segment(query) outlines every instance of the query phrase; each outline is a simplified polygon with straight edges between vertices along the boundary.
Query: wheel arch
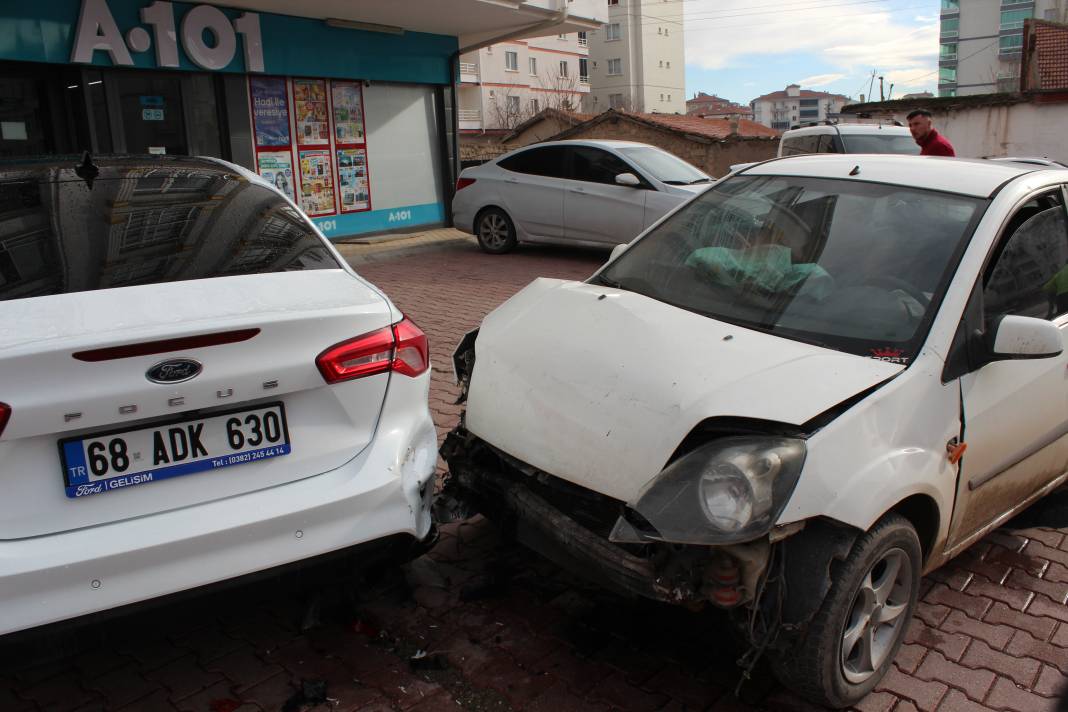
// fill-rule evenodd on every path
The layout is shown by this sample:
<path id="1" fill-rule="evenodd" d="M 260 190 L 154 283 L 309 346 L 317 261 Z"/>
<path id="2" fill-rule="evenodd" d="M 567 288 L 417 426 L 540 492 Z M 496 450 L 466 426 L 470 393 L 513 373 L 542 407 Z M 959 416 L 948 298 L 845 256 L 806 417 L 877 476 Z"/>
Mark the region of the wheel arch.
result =
<path id="1" fill-rule="evenodd" d="M 895 513 L 901 515 L 912 525 L 916 532 L 920 542 L 924 566 L 931 559 L 937 543 L 941 522 L 941 513 L 937 502 L 929 494 L 915 493 L 904 498 L 888 510 L 883 516 L 890 513 Z"/>
<path id="2" fill-rule="evenodd" d="M 502 205 L 495 202 L 491 202 L 480 207 L 475 213 L 472 221 L 471 232 L 477 236 L 477 227 L 480 217 L 486 212 L 493 209 L 499 210 L 505 214 L 515 227 L 515 221 L 511 216 L 510 212 Z"/>

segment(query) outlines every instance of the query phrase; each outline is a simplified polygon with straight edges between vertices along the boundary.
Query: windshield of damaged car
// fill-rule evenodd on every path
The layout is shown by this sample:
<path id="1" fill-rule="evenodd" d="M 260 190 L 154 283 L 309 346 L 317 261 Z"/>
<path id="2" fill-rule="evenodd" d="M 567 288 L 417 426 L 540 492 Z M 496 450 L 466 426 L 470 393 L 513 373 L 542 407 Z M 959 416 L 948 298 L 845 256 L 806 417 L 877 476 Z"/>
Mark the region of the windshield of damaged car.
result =
<path id="1" fill-rule="evenodd" d="M 697 198 L 627 250 L 594 279 L 604 284 L 629 290 L 724 321 L 856 354 L 906 363 L 914 356 L 975 222 L 986 204 L 984 200 L 904 187 L 840 180 L 745 175 L 725 181 Z"/>

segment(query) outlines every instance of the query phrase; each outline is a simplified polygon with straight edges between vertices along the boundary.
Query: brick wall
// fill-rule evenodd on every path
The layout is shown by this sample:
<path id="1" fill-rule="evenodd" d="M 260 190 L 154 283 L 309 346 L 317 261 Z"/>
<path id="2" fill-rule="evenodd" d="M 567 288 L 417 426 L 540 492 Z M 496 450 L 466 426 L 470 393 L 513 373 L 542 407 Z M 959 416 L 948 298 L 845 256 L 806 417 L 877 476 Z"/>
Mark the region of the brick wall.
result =
<path id="1" fill-rule="evenodd" d="M 714 177 L 724 176 L 734 164 L 766 160 L 776 156 L 779 138 L 751 137 L 734 137 L 720 141 L 702 138 L 690 138 L 674 132 L 640 125 L 627 121 L 607 122 L 607 121 L 567 136 L 568 139 L 611 139 L 635 141 L 657 146 L 700 168 Z"/>

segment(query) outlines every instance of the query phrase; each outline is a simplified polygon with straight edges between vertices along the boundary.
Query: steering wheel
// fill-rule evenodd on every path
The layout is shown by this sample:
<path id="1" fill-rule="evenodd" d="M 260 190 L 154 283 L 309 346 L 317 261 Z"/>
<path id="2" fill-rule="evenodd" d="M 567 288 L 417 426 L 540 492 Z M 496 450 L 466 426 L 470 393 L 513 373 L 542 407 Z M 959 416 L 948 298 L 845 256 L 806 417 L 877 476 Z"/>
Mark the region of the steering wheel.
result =
<path id="1" fill-rule="evenodd" d="M 889 275 L 880 275 L 866 280 L 866 284 L 873 286 L 882 287 L 890 289 L 898 289 L 909 295 L 926 308 L 930 303 L 930 298 L 914 285 L 900 278 Z"/>

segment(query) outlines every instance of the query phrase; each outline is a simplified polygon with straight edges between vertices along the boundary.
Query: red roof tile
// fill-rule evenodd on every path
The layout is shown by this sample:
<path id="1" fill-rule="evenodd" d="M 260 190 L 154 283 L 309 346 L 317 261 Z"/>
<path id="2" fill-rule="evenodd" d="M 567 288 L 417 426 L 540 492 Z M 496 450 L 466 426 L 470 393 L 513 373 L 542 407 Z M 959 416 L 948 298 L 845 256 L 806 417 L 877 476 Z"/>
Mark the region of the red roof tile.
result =
<path id="1" fill-rule="evenodd" d="M 1042 90 L 1061 89 L 1068 89 L 1068 25 L 1063 25 L 1044 22 L 1040 23 L 1036 22 L 1034 28 L 1035 63 L 1038 74 L 1039 86 Z"/>
<path id="2" fill-rule="evenodd" d="M 724 139 L 732 135 L 731 126 L 733 120 L 704 118 L 688 115 L 666 114 L 637 114 L 626 112 L 619 112 L 645 122 L 661 126 L 668 129 L 718 139 Z M 763 125 L 747 119 L 737 119 L 737 135 L 747 137 L 779 137 L 780 132 Z"/>

